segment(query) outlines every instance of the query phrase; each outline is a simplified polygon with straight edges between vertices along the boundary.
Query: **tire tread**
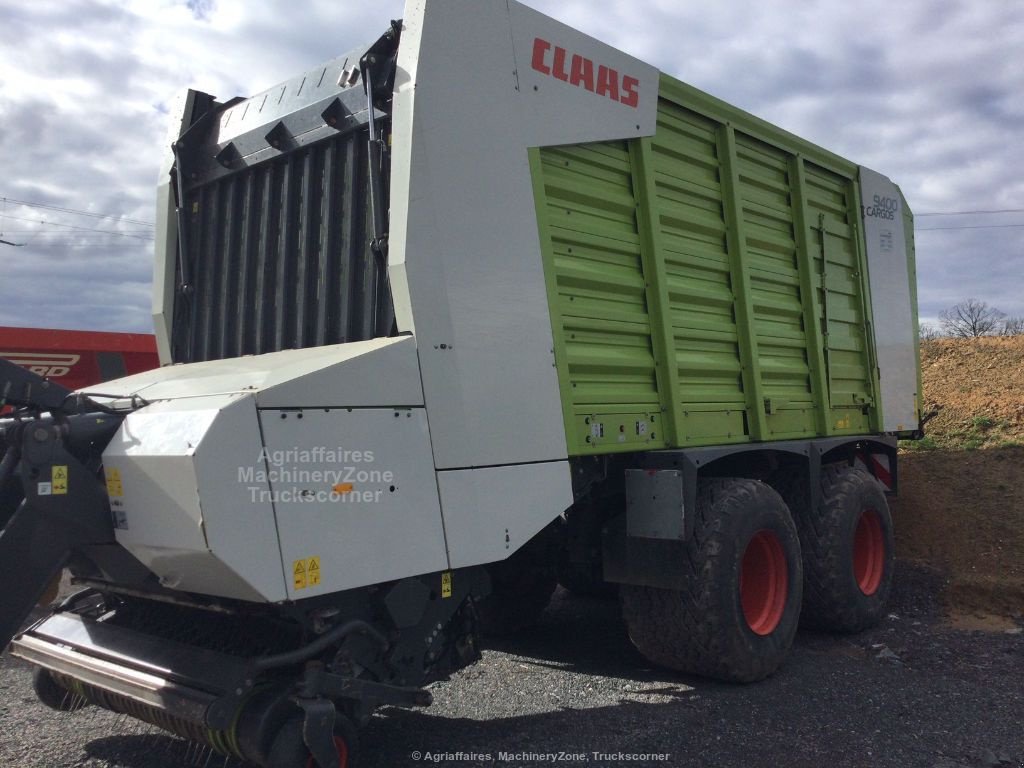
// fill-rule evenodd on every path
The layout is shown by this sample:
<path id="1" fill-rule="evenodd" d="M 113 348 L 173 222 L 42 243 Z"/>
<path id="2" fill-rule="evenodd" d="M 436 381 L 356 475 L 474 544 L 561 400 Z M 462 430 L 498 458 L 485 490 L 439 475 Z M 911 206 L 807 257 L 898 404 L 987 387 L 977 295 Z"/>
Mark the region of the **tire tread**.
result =
<path id="1" fill-rule="evenodd" d="M 888 507 L 880 487 L 875 479 L 863 469 L 841 465 L 829 465 L 823 468 L 821 480 L 822 501 L 820 510 L 811 510 L 807 493 L 801 493 L 792 485 L 783 493 L 795 517 L 800 534 L 804 561 L 804 589 L 803 624 L 808 627 L 850 633 L 858 632 L 876 623 L 881 618 L 878 610 L 868 612 L 856 601 L 851 598 L 845 574 L 846 565 L 839 539 L 842 534 L 844 518 L 849 508 L 863 493 L 876 494 L 888 519 Z M 886 582 L 879 602 L 884 603 L 888 591 Z M 892 570 L 891 561 L 887 566 L 888 572 Z"/>
<path id="2" fill-rule="evenodd" d="M 632 641 L 645 657 L 656 664 L 680 671 L 735 682 L 751 682 L 771 675 L 782 661 L 778 654 L 768 657 L 739 652 L 733 644 L 725 641 L 733 630 L 728 616 L 731 608 L 715 579 L 725 566 L 722 561 L 728 550 L 725 539 L 736 528 L 736 518 L 748 512 L 765 490 L 773 491 L 757 481 L 744 479 L 710 479 L 700 481 L 693 537 L 686 549 L 686 588 L 680 591 L 624 584 L 620 589 L 624 614 Z M 783 657 L 793 639 L 791 633 L 782 650 Z M 799 611 L 799 587 L 797 583 L 796 605 Z"/>

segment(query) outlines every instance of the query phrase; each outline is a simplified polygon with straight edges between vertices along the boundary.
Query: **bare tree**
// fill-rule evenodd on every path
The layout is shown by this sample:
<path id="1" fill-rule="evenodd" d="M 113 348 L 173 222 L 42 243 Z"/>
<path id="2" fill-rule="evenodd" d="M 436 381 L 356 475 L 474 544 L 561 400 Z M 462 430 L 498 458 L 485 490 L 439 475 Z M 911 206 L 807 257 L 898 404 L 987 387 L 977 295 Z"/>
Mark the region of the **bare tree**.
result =
<path id="1" fill-rule="evenodd" d="M 944 331 L 950 336 L 958 338 L 971 338 L 992 335 L 1000 330 L 1000 321 L 1005 317 L 1004 313 L 982 301 L 972 298 L 958 304 L 951 308 L 939 313 L 940 323 Z"/>
<path id="2" fill-rule="evenodd" d="M 927 342 L 935 340 L 939 337 L 939 330 L 934 325 L 927 323 L 921 323 L 919 326 L 919 340 L 922 342 Z"/>
<path id="3" fill-rule="evenodd" d="M 1000 335 L 1009 336 L 1024 335 L 1024 317 L 1007 317 L 1003 322 L 1000 331 Z"/>

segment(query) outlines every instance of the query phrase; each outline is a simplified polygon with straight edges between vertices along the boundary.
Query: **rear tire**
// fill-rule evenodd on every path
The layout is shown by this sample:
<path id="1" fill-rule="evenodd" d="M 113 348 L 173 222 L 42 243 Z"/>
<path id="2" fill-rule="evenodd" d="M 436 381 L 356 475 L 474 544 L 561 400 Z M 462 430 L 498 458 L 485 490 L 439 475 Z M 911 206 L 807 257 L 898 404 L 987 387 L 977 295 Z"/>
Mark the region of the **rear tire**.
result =
<path id="1" fill-rule="evenodd" d="M 804 624 L 811 627 L 846 633 L 855 633 L 877 624 L 886 614 L 895 566 L 893 524 L 883 489 L 873 477 L 862 469 L 844 466 L 827 466 L 822 473 L 822 509 L 812 515 L 805 495 L 792 494 L 791 505 L 797 518 L 804 558 Z"/>
<path id="2" fill-rule="evenodd" d="M 682 591 L 627 585 L 620 586 L 624 615 L 633 644 L 652 662 L 676 670 L 734 682 L 751 682 L 765 678 L 777 670 L 789 652 L 799 621 L 803 577 L 800 547 L 796 527 L 781 497 L 770 487 L 758 481 L 743 479 L 708 479 L 700 482 L 693 537 L 686 543 L 688 567 Z"/>

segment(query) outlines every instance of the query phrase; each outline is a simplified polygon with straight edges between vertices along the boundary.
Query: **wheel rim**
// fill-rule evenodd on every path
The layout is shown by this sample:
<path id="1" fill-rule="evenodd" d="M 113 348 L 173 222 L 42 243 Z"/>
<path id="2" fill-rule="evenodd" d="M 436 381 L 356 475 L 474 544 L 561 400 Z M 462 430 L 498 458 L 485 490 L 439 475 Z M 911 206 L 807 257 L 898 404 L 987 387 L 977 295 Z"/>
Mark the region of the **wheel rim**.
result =
<path id="1" fill-rule="evenodd" d="M 339 757 L 338 768 L 348 768 L 348 749 L 347 744 L 342 737 L 335 735 L 334 740 Z M 316 762 L 311 754 L 307 759 L 306 768 L 317 768 Z"/>
<path id="2" fill-rule="evenodd" d="M 884 574 L 885 544 L 880 516 L 874 509 L 863 511 L 858 521 L 855 534 L 853 559 L 855 579 L 860 590 L 865 595 L 873 595 L 878 591 Z"/>
<path id="3" fill-rule="evenodd" d="M 786 557 L 780 538 L 773 531 L 763 530 L 756 533 L 748 544 L 742 558 L 740 574 L 740 600 L 745 619 L 751 631 L 762 636 L 770 634 L 779 624 L 785 611 L 788 587 L 788 570 Z"/>

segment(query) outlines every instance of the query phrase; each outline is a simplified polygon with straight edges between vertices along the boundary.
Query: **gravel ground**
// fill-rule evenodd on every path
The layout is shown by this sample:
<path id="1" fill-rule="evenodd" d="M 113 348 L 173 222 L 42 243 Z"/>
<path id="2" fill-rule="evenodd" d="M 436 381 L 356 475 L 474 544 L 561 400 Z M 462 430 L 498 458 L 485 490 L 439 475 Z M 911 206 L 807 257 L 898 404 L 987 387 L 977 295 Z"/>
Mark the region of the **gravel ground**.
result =
<path id="1" fill-rule="evenodd" d="M 941 578 L 905 563 L 898 573 L 891 615 L 880 627 L 852 638 L 801 632 L 789 661 L 781 671 L 763 683 L 746 686 L 726 685 L 652 669 L 630 646 L 614 602 L 583 600 L 559 592 L 538 628 L 487 650 L 483 661 L 434 688 L 435 706 L 423 711 L 385 710 L 362 734 L 361 751 L 366 768 L 423 765 L 473 766 L 608 765 L 738 766 L 889 766 L 934 768 L 1024 766 L 1024 638 L 1019 629 L 984 633 L 951 629 L 943 623 L 937 599 Z M 0 765 L 27 768 L 126 768 L 241 767 L 144 725 L 91 708 L 72 715 L 55 714 L 38 703 L 31 692 L 27 667 L 6 655 L 0 661 Z"/>

